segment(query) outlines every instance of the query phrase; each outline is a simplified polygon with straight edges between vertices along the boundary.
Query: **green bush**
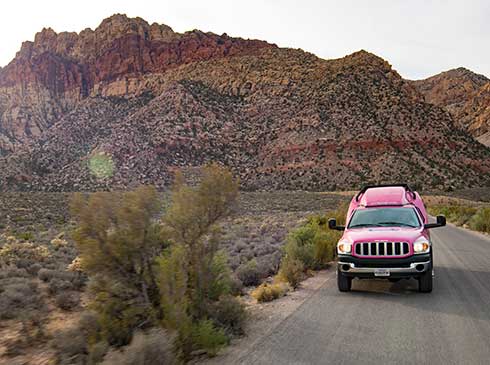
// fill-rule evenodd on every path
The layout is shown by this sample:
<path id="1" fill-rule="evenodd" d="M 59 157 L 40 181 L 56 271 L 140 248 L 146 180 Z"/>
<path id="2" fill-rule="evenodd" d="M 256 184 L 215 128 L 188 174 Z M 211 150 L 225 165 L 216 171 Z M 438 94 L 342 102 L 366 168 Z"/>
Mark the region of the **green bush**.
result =
<path id="1" fill-rule="evenodd" d="M 340 232 L 329 230 L 327 223 L 329 218 L 336 218 L 339 224 L 344 224 L 348 205 L 343 203 L 335 210 L 327 212 L 325 216 L 313 216 L 309 217 L 306 224 L 296 229 L 289 233 L 286 244 L 284 248 L 284 256 L 282 260 L 279 272 L 279 276 L 289 283 L 295 289 L 304 277 L 304 272 L 308 270 L 322 269 L 331 261 L 335 258 L 335 251 L 336 245 L 341 236 Z"/>
<path id="2" fill-rule="evenodd" d="M 132 192 L 116 193 L 95 193 L 88 196 L 80 194 L 74 196 L 71 207 L 77 226 L 72 235 L 77 246 L 84 273 L 90 277 L 90 298 L 89 309 L 96 313 L 98 329 L 96 333 L 87 335 L 91 345 L 103 341 L 112 346 L 120 347 L 129 344 L 135 331 L 161 325 L 177 333 L 176 351 L 183 360 L 189 360 L 195 351 L 203 349 L 212 356 L 228 341 L 224 331 L 237 332 L 243 328 L 243 308 L 231 299 L 225 299 L 237 286 L 231 275 L 227 257 L 219 250 L 221 233 L 217 223 L 230 214 L 238 194 L 238 182 L 227 169 L 214 164 L 202 168 L 201 181 L 198 186 L 187 186 L 181 174 L 176 174 L 176 179 L 171 191 L 170 201 L 166 201 L 154 188 L 142 187 Z M 40 270 L 39 278 L 47 282 L 62 278 L 50 271 Z M 243 276 L 250 282 L 258 280 L 252 263 L 244 268 L 249 269 Z M 162 357 L 152 357 L 154 363 L 163 361 Z M 56 292 L 59 283 L 55 283 L 51 285 Z M 62 244 L 57 253 L 65 248 Z"/>
<path id="3" fill-rule="evenodd" d="M 306 225 L 298 228 L 289 234 L 287 243 L 284 250 L 286 255 L 301 261 L 305 270 L 312 269 L 314 270 L 323 268 L 326 264 L 334 259 L 336 244 L 340 238 L 340 234 L 335 231 L 329 230 L 327 226 L 323 224 L 321 217 L 312 217 Z"/>
<path id="4" fill-rule="evenodd" d="M 432 215 L 439 215 L 441 214 L 446 216 L 447 220 L 456 225 L 463 225 L 467 224 L 471 229 L 483 232 L 487 232 L 490 233 L 490 207 L 480 207 L 457 205 L 436 205 L 428 208 L 428 212 Z"/>
<path id="5" fill-rule="evenodd" d="M 24 232 L 19 234 L 18 233 L 17 238 L 18 238 L 24 241 L 32 241 L 34 238 L 34 234 L 31 232 Z"/>
<path id="6" fill-rule="evenodd" d="M 468 224 L 472 217 L 477 213 L 478 209 L 474 207 L 458 205 L 443 206 L 439 205 L 430 207 L 429 206 L 428 212 L 432 215 L 443 215 L 452 223 L 457 225 L 461 225 Z"/>
<path id="7" fill-rule="evenodd" d="M 279 273 L 279 277 L 290 284 L 293 289 L 297 288 L 304 277 L 304 267 L 303 263 L 299 260 L 293 257 L 285 256 L 283 259 Z"/>
<path id="8" fill-rule="evenodd" d="M 228 338 L 225 333 L 223 329 L 216 327 L 211 320 L 202 320 L 194 325 L 193 341 L 196 349 L 204 350 L 209 356 L 215 356 L 221 348 L 225 346 L 228 342 Z"/>
<path id="9" fill-rule="evenodd" d="M 240 335 L 244 333 L 244 328 L 247 315 L 244 304 L 238 299 L 230 295 L 225 295 L 220 298 L 219 301 L 212 303 L 208 311 L 209 317 L 219 326 L 225 329 L 229 334 Z"/>
<path id="10" fill-rule="evenodd" d="M 470 218 L 469 223 L 470 228 L 476 230 L 484 232 L 490 233 L 490 208 L 488 207 L 483 207 L 485 208 L 481 208 Z"/>
<path id="11" fill-rule="evenodd" d="M 103 361 L 105 356 L 109 349 L 109 346 L 107 342 L 102 341 L 97 343 L 90 347 L 87 362 L 88 365 L 94 365 L 99 364 Z"/>
<path id="12" fill-rule="evenodd" d="M 314 239 L 317 231 L 315 226 L 308 224 L 307 225 L 300 227 L 293 231 L 288 235 L 287 242 L 284 248 L 285 255 L 289 257 L 294 258 L 302 262 L 304 269 L 311 269 L 316 268 L 317 264 L 314 254 L 315 252 Z"/>

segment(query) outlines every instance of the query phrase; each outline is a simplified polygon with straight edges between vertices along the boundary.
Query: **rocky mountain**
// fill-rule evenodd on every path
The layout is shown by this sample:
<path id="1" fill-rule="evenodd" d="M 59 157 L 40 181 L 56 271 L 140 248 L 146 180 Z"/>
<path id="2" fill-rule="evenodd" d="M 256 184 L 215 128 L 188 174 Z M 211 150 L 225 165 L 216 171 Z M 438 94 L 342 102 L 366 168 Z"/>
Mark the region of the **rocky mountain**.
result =
<path id="1" fill-rule="evenodd" d="M 43 30 L 35 36 L 34 42 L 23 42 L 21 49 L 12 62 L 0 71 L 0 152 L 12 151 L 19 145 L 37 138 L 48 128 L 74 108 L 79 102 L 88 97 L 117 95 L 124 96 L 137 92 L 141 76 L 153 73 L 162 73 L 183 64 L 239 54 L 252 54 L 264 47 L 274 47 L 266 42 L 245 40 L 201 32 L 196 30 L 182 34 L 175 33 L 167 25 L 151 24 L 139 18 L 130 19 L 124 15 L 119 14 L 106 19 L 95 30 L 85 29 L 80 34 L 64 32 L 58 34 L 49 28 Z"/>
<path id="2" fill-rule="evenodd" d="M 196 167 L 215 160 L 231 167 L 240 178 L 244 189 L 286 189 L 325 190 L 357 187 L 363 183 L 408 181 L 422 187 L 443 188 L 486 185 L 490 182 L 490 150 L 456 127 L 450 114 L 442 108 L 427 102 L 413 84 L 405 80 L 383 59 L 364 51 L 334 60 L 324 60 L 301 50 L 279 48 L 266 42 L 245 40 L 195 31 L 177 35 L 168 27 L 118 15 L 104 21 L 95 31 L 87 30 L 77 34 L 42 31 L 33 44 L 25 45 L 14 60 L 0 72 L 0 100 L 4 99 L 1 125 L 7 143 L 3 144 L 5 157 L 0 159 L 0 190 L 86 190 L 128 187 L 147 182 L 164 188 L 171 180 L 175 169 L 182 168 L 191 178 Z"/>
<path id="3" fill-rule="evenodd" d="M 466 130 L 484 144 L 490 147 L 490 79 L 482 75 L 477 74 L 464 68 L 458 68 L 441 73 L 424 80 L 413 81 L 414 86 L 422 93 L 426 101 L 444 108 L 449 111 L 458 125 L 462 128 Z"/>

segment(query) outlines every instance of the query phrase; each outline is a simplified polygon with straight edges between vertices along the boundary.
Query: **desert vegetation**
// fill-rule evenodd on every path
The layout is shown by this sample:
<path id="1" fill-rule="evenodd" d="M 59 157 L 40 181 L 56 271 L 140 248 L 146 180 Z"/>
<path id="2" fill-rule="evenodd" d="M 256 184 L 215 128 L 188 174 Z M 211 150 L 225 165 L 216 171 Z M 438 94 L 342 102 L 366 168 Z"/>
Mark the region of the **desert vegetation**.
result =
<path id="1" fill-rule="evenodd" d="M 299 227 L 291 232 L 288 236 L 280 266 L 278 278 L 289 283 L 293 289 L 298 287 L 302 279 L 312 270 L 316 270 L 324 268 L 335 258 L 336 252 L 336 244 L 342 235 L 339 232 L 330 230 L 327 224 L 328 218 L 336 218 L 339 223 L 345 222 L 347 210 L 347 205 L 342 204 L 335 210 L 329 211 L 324 215 L 311 216 L 304 225 Z"/>
<path id="2" fill-rule="evenodd" d="M 347 198 L 334 194 L 299 192 L 243 192 L 228 200 L 225 211 L 201 238 L 197 247 L 206 247 L 199 275 L 205 275 L 204 284 L 210 283 L 209 278 L 217 277 L 216 285 L 204 286 L 195 281 L 196 276 L 179 264 L 182 257 L 188 257 L 189 245 L 176 235 L 183 222 L 193 222 L 204 228 L 202 217 L 181 221 L 172 221 L 188 208 L 177 210 L 179 204 L 198 204 L 199 186 L 190 187 L 180 179 L 171 191 L 159 192 L 147 187 L 127 192 L 81 194 L 41 193 L 0 193 L 0 250 L 2 254 L 0 274 L 0 358 L 6 362 L 38 363 L 47 360 L 62 363 L 97 363 L 117 360 L 121 354 L 129 354 L 133 348 L 148 349 L 151 358 L 153 344 L 159 341 L 170 344 L 171 352 L 164 352 L 182 361 L 197 356 L 213 355 L 233 337 L 244 333 L 246 317 L 242 302 L 250 304 L 248 286 L 265 288 L 261 301 L 269 300 L 272 286 L 272 299 L 285 295 L 292 287 L 278 275 L 287 239 L 298 227 L 308 226 L 309 217 L 322 216 Z M 191 288 L 201 287 L 199 292 L 192 288 L 182 293 L 190 320 L 185 328 L 179 328 L 175 323 L 173 307 L 180 307 L 181 302 L 162 300 L 164 292 L 173 292 L 173 299 L 179 291 L 179 281 Z M 134 232 L 137 227 L 147 231 L 144 239 Z M 111 229 L 103 231 L 105 219 L 111 220 Z M 102 252 L 100 242 L 106 242 L 109 251 Z M 97 232 L 103 240 L 98 241 L 89 237 Z M 201 307 L 193 305 L 197 298 L 203 298 Z M 202 210 L 194 209 L 192 214 L 203 215 Z M 153 259 L 154 265 L 140 265 Z M 309 274 L 302 267 L 303 278 Z M 207 194 L 214 194 L 210 189 L 208 184 Z"/>
<path id="3" fill-rule="evenodd" d="M 430 214 L 435 215 L 442 214 L 446 216 L 447 220 L 454 224 L 472 229 L 480 232 L 490 233 L 490 209 L 489 205 L 479 206 L 462 205 L 456 204 L 454 205 L 434 205 L 429 207 L 428 210 Z"/>
<path id="4" fill-rule="evenodd" d="M 217 222 L 229 215 L 238 195 L 238 183 L 227 170 L 215 164 L 203 168 L 201 183 L 196 187 L 187 186 L 179 173 L 176 178 L 167 206 L 164 198 L 153 187 L 141 187 L 133 191 L 118 193 L 99 192 L 90 195 L 76 194 L 72 200 L 71 209 L 76 222 L 76 226 L 73 236 L 79 252 L 82 270 L 88 275 L 89 310 L 96 324 L 86 331 L 84 351 L 88 358 L 103 358 L 104 351 L 128 345 L 140 348 L 144 351 L 155 351 L 148 342 L 154 342 L 154 346 L 166 341 L 172 344 L 163 358 L 175 356 L 183 362 L 198 354 L 215 355 L 220 348 L 228 343 L 230 336 L 242 333 L 245 315 L 245 310 L 239 300 L 233 297 L 232 273 L 228 266 L 226 254 L 218 248 L 221 234 Z M 150 335 L 143 332 L 160 327 L 160 332 Z M 139 330 L 144 333 L 133 338 Z"/>
<path id="5" fill-rule="evenodd" d="M 335 218 L 341 223 L 345 222 L 347 206 L 344 202 L 337 209 L 329 211 L 321 215 L 312 215 L 300 226 L 290 231 L 287 236 L 286 243 L 282 250 L 281 258 L 277 272 L 271 282 L 264 282 L 250 293 L 259 302 L 268 302 L 281 297 L 285 295 L 288 290 L 298 288 L 302 280 L 311 275 L 312 271 L 326 268 L 331 261 L 333 261 L 336 255 L 336 244 L 340 238 L 341 234 L 335 231 L 329 230 L 327 224 L 328 218 Z M 237 271 L 237 275 L 243 279 L 248 279 L 253 278 L 253 284 L 258 284 L 257 269 L 255 262 L 250 263 L 246 266 Z"/>

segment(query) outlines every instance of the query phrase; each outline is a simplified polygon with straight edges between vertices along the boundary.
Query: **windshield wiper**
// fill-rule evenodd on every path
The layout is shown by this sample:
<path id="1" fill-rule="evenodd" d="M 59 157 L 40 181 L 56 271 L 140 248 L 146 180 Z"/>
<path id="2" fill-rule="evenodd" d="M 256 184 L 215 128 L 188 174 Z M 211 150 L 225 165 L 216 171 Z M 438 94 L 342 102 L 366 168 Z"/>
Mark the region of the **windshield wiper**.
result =
<path id="1" fill-rule="evenodd" d="M 348 228 L 352 228 L 367 227 L 379 227 L 379 224 L 363 223 L 365 224 L 357 224 L 349 226 Z"/>
<path id="2" fill-rule="evenodd" d="M 400 222 L 380 222 L 379 225 L 383 225 L 400 226 L 404 226 L 413 228 L 417 228 L 417 226 L 415 226 L 408 224 Z"/>

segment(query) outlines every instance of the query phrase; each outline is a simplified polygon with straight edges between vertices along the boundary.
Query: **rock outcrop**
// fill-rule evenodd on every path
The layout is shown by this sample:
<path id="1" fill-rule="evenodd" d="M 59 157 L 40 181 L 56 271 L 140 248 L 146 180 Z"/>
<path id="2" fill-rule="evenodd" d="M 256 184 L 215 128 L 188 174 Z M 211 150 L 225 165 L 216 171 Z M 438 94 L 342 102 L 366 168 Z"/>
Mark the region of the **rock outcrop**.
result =
<path id="1" fill-rule="evenodd" d="M 490 79 L 482 75 L 477 74 L 464 68 L 457 68 L 434 76 L 424 80 L 413 81 L 414 86 L 422 93 L 426 101 L 433 104 L 444 108 L 450 112 L 459 127 L 467 131 L 485 145 L 490 146 Z"/>
<path id="2" fill-rule="evenodd" d="M 119 14 L 106 19 L 95 30 L 87 29 L 78 34 L 65 32 L 58 34 L 48 27 L 35 36 L 34 42 L 24 42 L 15 59 L 0 71 L 0 153 L 13 150 L 19 145 L 33 140 L 84 99 L 90 96 L 103 95 L 127 96 L 141 91 L 138 80 L 144 75 L 155 73 L 162 73 L 183 64 L 242 54 L 252 54 L 265 47 L 269 48 L 274 46 L 262 41 L 246 40 L 201 32 L 196 30 L 182 34 L 173 32 L 167 25 L 149 24 L 141 18 L 130 18 Z"/>

